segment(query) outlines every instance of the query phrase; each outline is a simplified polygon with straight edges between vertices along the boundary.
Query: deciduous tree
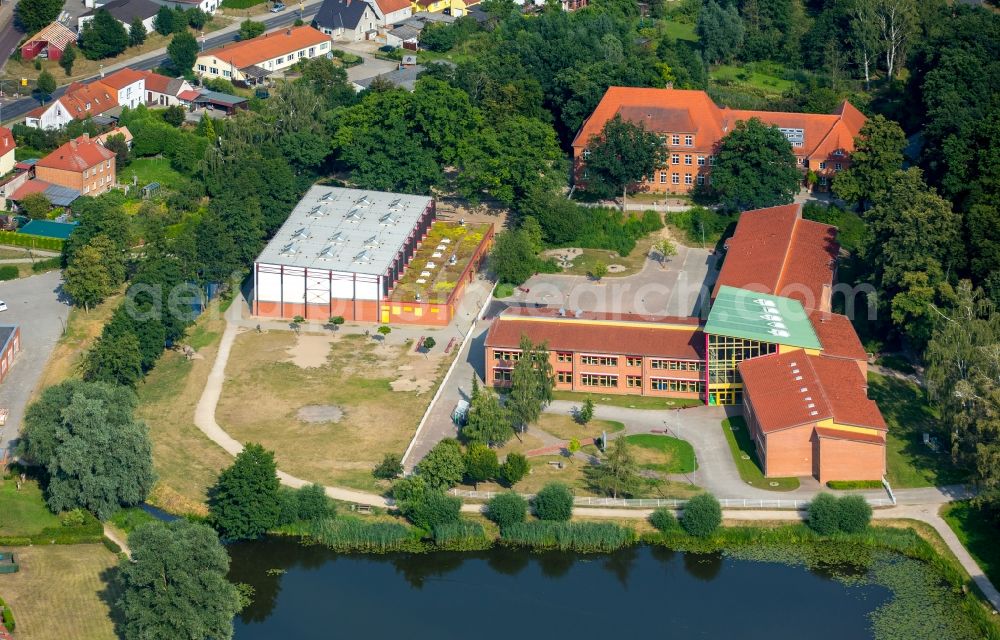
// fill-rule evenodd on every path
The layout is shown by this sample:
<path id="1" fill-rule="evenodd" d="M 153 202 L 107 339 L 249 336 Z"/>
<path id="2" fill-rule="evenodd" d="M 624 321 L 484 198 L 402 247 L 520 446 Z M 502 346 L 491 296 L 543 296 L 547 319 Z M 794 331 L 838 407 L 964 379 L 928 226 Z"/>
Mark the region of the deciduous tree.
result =
<path id="1" fill-rule="evenodd" d="M 77 46 L 70 42 L 63 51 L 62 55 L 59 60 L 59 64 L 67 76 L 70 76 L 77 56 Z"/>
<path id="2" fill-rule="evenodd" d="M 64 281 L 63 288 L 76 305 L 83 306 L 89 313 L 89 308 L 103 301 L 113 290 L 113 284 L 111 274 L 105 261 L 105 257 L 96 246 L 88 244 L 75 253 L 73 261 L 64 269 Z"/>
<path id="3" fill-rule="evenodd" d="M 15 8 L 15 18 L 22 29 L 27 35 L 32 35 L 57 19 L 62 9 L 63 4 L 62 0 L 27 0 L 18 3 Z"/>
<path id="4" fill-rule="evenodd" d="M 460 483 L 465 473 L 465 460 L 459 442 L 451 437 L 441 441 L 430 450 L 417 466 L 417 472 L 427 483 L 432 489 L 448 489 Z"/>
<path id="5" fill-rule="evenodd" d="M 265 450 L 260 444 L 248 443 L 237 456 L 233 464 L 221 473 L 209 496 L 209 519 L 223 538 L 233 540 L 258 538 L 278 523 L 279 513 L 278 491 L 280 484 L 277 476 L 273 452 Z"/>
<path id="6" fill-rule="evenodd" d="M 189 31 L 184 31 L 173 36 L 167 48 L 167 53 L 172 66 L 179 73 L 188 73 L 193 69 L 199 50 L 199 46 L 194 36 Z"/>
<path id="7" fill-rule="evenodd" d="M 666 147 L 657 134 L 647 130 L 644 124 L 625 120 L 617 115 L 605 124 L 600 134 L 593 137 L 588 143 L 585 162 L 587 189 L 606 197 L 621 193 L 623 210 L 629 186 L 651 176 L 656 169 L 664 165 L 666 158 Z"/>
<path id="8" fill-rule="evenodd" d="M 486 482 L 497 477 L 499 470 L 499 465 L 496 452 L 483 443 L 472 443 L 465 454 L 465 473 L 469 480 L 476 486 L 481 482 Z"/>
<path id="9" fill-rule="evenodd" d="M 591 482 L 598 490 L 615 498 L 622 496 L 634 496 L 639 490 L 642 485 L 642 479 L 639 475 L 638 463 L 631 448 L 623 436 L 615 439 L 600 463 L 591 467 L 588 474 Z"/>
<path id="10" fill-rule="evenodd" d="M 832 187 L 837 196 L 852 204 L 857 204 L 862 211 L 866 210 L 885 193 L 892 178 L 902 168 L 903 152 L 906 142 L 904 133 L 897 123 L 880 115 L 876 115 L 866 121 L 855 141 L 855 149 L 852 153 L 850 166 L 836 175 Z"/>
<path id="11" fill-rule="evenodd" d="M 514 434 L 509 413 L 500 403 L 496 393 L 492 389 L 480 389 L 476 394 L 472 396 L 466 424 L 462 428 L 462 437 L 471 442 L 477 442 L 492 446 L 503 446 Z"/>
<path id="12" fill-rule="evenodd" d="M 731 60 L 740 48 L 744 37 L 744 25 L 734 3 L 727 3 L 725 8 L 715 0 L 708 0 L 700 10 L 697 21 L 696 32 L 702 47 L 704 57 L 707 62 L 717 65 Z"/>
<path id="13" fill-rule="evenodd" d="M 789 142 L 777 127 L 766 125 L 756 117 L 746 121 L 740 121 L 721 141 L 715 167 L 712 172 L 712 188 L 723 205 L 730 210 L 747 210 L 791 203 L 799 188 L 801 175 L 796 167 L 796 161 Z"/>
<path id="14" fill-rule="evenodd" d="M 86 57 L 93 60 L 97 60 L 116 56 L 125 50 L 129 44 L 129 35 L 122 24 L 109 13 L 108 9 L 98 9 L 93 19 L 85 23 L 80 38 L 80 48 Z"/>

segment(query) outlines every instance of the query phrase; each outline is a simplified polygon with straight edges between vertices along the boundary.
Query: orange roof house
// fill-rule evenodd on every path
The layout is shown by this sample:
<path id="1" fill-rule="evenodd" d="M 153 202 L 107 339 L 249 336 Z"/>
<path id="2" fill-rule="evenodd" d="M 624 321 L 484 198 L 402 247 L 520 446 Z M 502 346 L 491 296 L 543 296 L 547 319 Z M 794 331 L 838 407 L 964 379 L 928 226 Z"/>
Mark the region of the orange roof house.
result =
<path id="1" fill-rule="evenodd" d="M 819 178 L 819 188 L 825 188 L 836 172 L 847 167 L 854 142 L 866 120 L 865 116 L 845 100 L 832 114 L 815 114 L 738 110 L 717 106 L 705 92 L 698 90 L 610 87 L 592 114 L 584 123 L 573 141 L 576 181 L 585 187 L 585 151 L 592 138 L 600 134 L 606 122 L 617 115 L 628 121 L 645 123 L 647 129 L 660 135 L 669 151 L 667 164 L 647 179 L 643 186 L 650 191 L 684 193 L 710 181 L 711 169 L 719 143 L 737 122 L 757 118 L 767 124 L 779 127 L 791 144 L 799 166 L 804 171 L 815 171 Z"/>
<path id="2" fill-rule="evenodd" d="M 324 56 L 331 52 L 331 40 L 329 36 L 307 24 L 271 32 L 250 40 L 233 43 L 201 53 L 196 60 L 195 70 L 198 75 L 204 77 L 219 77 L 236 82 L 254 84 L 267 76 L 291 66 L 300 60 Z"/>
<path id="3" fill-rule="evenodd" d="M 38 180 L 75 190 L 84 195 L 98 195 L 112 189 L 116 183 L 115 154 L 107 149 L 85 134 L 64 144 L 40 160 L 35 165 L 35 175 Z"/>
<path id="4" fill-rule="evenodd" d="M 836 227 L 803 219 L 801 203 L 747 211 L 740 215 L 734 235 L 727 241 L 725 259 L 713 291 L 713 299 L 723 285 L 797 299 L 805 308 L 829 311 L 832 287 L 836 272 L 836 262 L 839 252 Z"/>

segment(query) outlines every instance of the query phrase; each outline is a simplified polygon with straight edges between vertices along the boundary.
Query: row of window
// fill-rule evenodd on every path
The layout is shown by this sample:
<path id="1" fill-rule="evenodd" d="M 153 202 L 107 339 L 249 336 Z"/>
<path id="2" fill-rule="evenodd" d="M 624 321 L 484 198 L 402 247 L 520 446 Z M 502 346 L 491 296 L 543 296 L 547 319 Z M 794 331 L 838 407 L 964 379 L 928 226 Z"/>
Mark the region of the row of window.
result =
<path id="1" fill-rule="evenodd" d="M 698 361 L 692 361 L 661 359 L 650 359 L 650 369 L 677 371 L 702 371 L 702 364 Z M 580 360 L 581 364 L 593 366 L 618 366 L 619 357 L 613 356 L 581 355 Z M 494 350 L 494 360 L 515 362 L 519 360 L 521 355 L 520 351 Z M 625 356 L 625 363 L 627 367 L 641 367 L 643 363 L 643 356 Z M 573 363 L 573 352 L 556 352 L 556 360 L 560 363 Z"/>
<path id="2" fill-rule="evenodd" d="M 109 159 L 106 161 L 98 164 L 90 168 L 83 171 L 83 178 L 86 179 L 91 176 L 97 175 L 98 173 L 102 173 L 106 167 L 109 171 L 111 167 L 111 160 Z"/>
<path id="3" fill-rule="evenodd" d="M 521 356 L 521 351 L 510 351 L 494 350 L 494 356 L 496 360 L 509 361 L 518 361 Z"/>
<path id="4" fill-rule="evenodd" d="M 699 393 L 703 390 L 703 383 L 699 380 L 680 380 L 661 378 L 650 378 L 649 383 L 650 389 L 656 391 Z M 580 375 L 580 385 L 587 387 L 614 388 L 618 387 L 618 375 L 585 373 Z M 640 389 L 644 386 L 642 376 L 634 375 L 625 375 L 626 388 Z M 572 384 L 572 374 L 568 372 L 558 372 L 556 381 L 566 384 Z"/>
<path id="5" fill-rule="evenodd" d="M 681 143 L 681 134 L 671 134 L 670 138 L 671 138 L 670 144 L 673 146 L 679 146 Z M 694 135 L 683 135 L 684 145 L 690 147 L 694 146 Z M 661 142 L 666 143 L 667 135 L 659 135 Z"/>
<path id="6" fill-rule="evenodd" d="M 695 161 L 695 157 L 690 154 L 685 154 L 683 165 L 693 165 Z M 671 155 L 671 164 L 676 165 L 681 164 L 681 158 L 680 154 L 675 153 Z M 697 155 L 697 166 L 704 166 L 706 163 L 706 156 L 702 155 Z M 715 165 L 715 156 L 708 156 L 708 163 L 711 167 Z"/>
<path id="7" fill-rule="evenodd" d="M 684 184 L 689 185 L 696 183 L 703 186 L 706 182 L 706 176 L 701 174 L 694 176 L 690 173 L 684 173 Z M 659 171 L 659 182 L 662 184 L 666 184 L 668 175 L 667 171 Z M 680 184 L 681 175 L 677 173 L 670 174 L 672 184 L 676 185 Z"/>
<path id="8" fill-rule="evenodd" d="M 580 357 L 581 364 L 587 365 L 604 366 L 617 366 L 618 361 L 618 357 L 600 356 L 593 356 L 585 355 Z"/>

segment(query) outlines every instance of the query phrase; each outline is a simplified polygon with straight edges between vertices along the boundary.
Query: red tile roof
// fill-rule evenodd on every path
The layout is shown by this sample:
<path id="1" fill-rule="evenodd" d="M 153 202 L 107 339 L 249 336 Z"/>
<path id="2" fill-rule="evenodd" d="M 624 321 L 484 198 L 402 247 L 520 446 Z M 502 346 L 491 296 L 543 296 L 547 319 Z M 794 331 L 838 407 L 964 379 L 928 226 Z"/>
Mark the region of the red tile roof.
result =
<path id="1" fill-rule="evenodd" d="M 96 81 L 94 84 L 100 83 L 117 90 L 122 89 L 134 83 L 144 79 L 145 75 L 143 72 L 133 70 L 130 68 L 123 68 L 108 75 Z"/>
<path id="2" fill-rule="evenodd" d="M 173 79 L 169 77 L 150 71 L 145 71 L 144 73 L 146 89 L 158 93 L 168 93 L 168 86 Z"/>
<path id="3" fill-rule="evenodd" d="M 592 136 L 599 134 L 605 123 L 617 114 L 628 120 L 645 122 L 648 129 L 660 133 L 695 133 L 694 146 L 679 148 L 698 152 L 713 153 L 720 139 L 739 121 L 757 118 L 770 125 L 803 130 L 804 138 L 802 146 L 792 148 L 798 156 L 823 160 L 838 150 L 849 154 L 854 148 L 854 138 L 858 136 L 866 117 L 846 101 L 831 114 L 813 114 L 738 110 L 718 107 L 704 91 L 621 87 L 610 87 L 590 117 L 584 122 L 573 143 L 574 148 L 586 146 Z"/>
<path id="4" fill-rule="evenodd" d="M 15 149 L 16 145 L 14 138 L 10 129 L 6 127 L 0 127 L 0 156 L 4 155 L 10 151 Z"/>
<path id="5" fill-rule="evenodd" d="M 230 64 L 239 69 L 260 63 L 325 42 L 331 42 L 329 36 L 308 25 L 304 25 L 276 31 L 248 40 L 230 44 L 199 54 L 199 58 L 206 57 L 213 57 Z"/>
<path id="6" fill-rule="evenodd" d="M 761 357 L 743 361 L 739 366 L 744 388 L 761 429 L 766 433 L 809 424 L 832 418 L 837 424 L 887 431 L 887 426 L 875 402 L 867 398 L 867 382 L 856 364 L 848 360 L 808 355 L 803 349 L 790 352 Z"/>
<path id="7" fill-rule="evenodd" d="M 48 187 L 52 186 L 50 183 L 35 179 L 28 180 L 16 189 L 9 197 L 11 200 L 19 201 L 31 194 L 44 192 Z"/>
<path id="8" fill-rule="evenodd" d="M 854 360 L 867 360 L 867 354 L 850 320 L 844 315 L 808 309 L 810 320 L 822 346 L 822 355 L 828 357 L 842 358 Z"/>
<path id="9" fill-rule="evenodd" d="M 824 298 L 824 288 L 832 285 L 839 245 L 836 241 L 836 227 L 802 219 L 800 204 L 792 204 L 744 212 L 740 217 L 734 235 L 728 240 L 725 259 L 713 291 L 713 298 L 723 285 L 796 299 L 807 308 L 819 308 Z"/>
<path id="10" fill-rule="evenodd" d="M 376 0 L 376 4 L 383 15 L 402 10 L 410 6 L 409 0 Z M 468 7 L 470 3 L 466 3 Z"/>
<path id="11" fill-rule="evenodd" d="M 85 135 L 70 141 L 61 146 L 37 162 L 35 167 L 44 167 L 69 171 L 81 172 L 104 161 L 113 159 L 116 155 Z"/>
<path id="12" fill-rule="evenodd" d="M 665 317 L 654 320 L 624 322 L 598 318 L 596 314 L 582 314 L 580 318 L 558 316 L 557 310 L 527 309 L 518 310 L 510 309 L 493 322 L 485 342 L 486 346 L 498 348 L 518 348 L 522 335 L 526 335 L 535 343 L 545 342 L 549 350 L 624 355 L 636 354 L 692 360 L 703 359 L 704 335 L 698 327 L 698 319 Z M 544 316 L 526 312 L 545 311 Z"/>
<path id="13" fill-rule="evenodd" d="M 94 141 L 106 147 L 108 138 L 117 135 L 123 136 L 126 143 L 131 143 L 134 137 L 126 125 L 121 127 L 117 127 L 98 135 L 93 138 Z"/>
<path id="14" fill-rule="evenodd" d="M 32 117 L 39 117 L 58 102 L 62 105 L 69 115 L 75 119 L 83 120 L 90 116 L 98 115 L 118 106 L 116 93 L 109 87 L 103 85 L 99 82 L 94 82 L 86 85 L 75 82 L 69 85 L 65 94 L 53 102 L 32 111 L 28 115 Z"/>

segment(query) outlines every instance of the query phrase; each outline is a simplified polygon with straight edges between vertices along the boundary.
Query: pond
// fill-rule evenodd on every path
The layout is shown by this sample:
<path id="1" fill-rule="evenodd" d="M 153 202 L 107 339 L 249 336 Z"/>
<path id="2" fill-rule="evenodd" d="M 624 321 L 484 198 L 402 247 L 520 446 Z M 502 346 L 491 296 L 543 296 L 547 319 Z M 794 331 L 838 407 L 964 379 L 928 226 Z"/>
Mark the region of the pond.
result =
<path id="1" fill-rule="evenodd" d="M 236 640 L 287 638 L 474 638 L 478 640 L 520 638 L 615 638 L 632 634 L 673 638 L 766 638 L 855 639 L 872 637 L 870 613 L 892 598 L 889 589 L 875 584 L 838 580 L 828 573 L 780 563 L 739 560 L 721 555 L 674 552 L 663 547 L 639 546 L 606 555 L 581 555 L 557 552 L 537 553 L 499 548 L 484 552 L 371 555 L 342 555 L 321 546 L 303 546 L 294 539 L 275 538 L 230 546 L 232 580 L 253 586 L 255 602 L 235 619 Z"/>

